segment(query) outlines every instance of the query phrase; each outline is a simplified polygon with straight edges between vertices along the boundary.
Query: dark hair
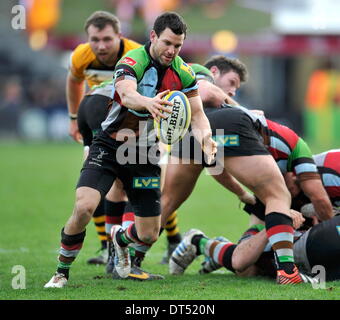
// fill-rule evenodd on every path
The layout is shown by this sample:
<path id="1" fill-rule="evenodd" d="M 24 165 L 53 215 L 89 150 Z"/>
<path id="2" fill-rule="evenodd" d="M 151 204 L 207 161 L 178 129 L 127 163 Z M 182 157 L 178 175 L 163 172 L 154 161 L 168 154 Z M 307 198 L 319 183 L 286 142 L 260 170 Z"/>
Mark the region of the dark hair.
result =
<path id="1" fill-rule="evenodd" d="M 204 65 L 209 69 L 214 66 L 216 66 L 222 74 L 232 71 L 236 72 L 239 76 L 241 82 L 246 82 L 248 78 L 248 71 L 244 63 L 243 63 L 239 60 L 235 58 L 228 58 L 222 55 L 216 55 L 211 57 L 208 61 L 206 61 Z"/>
<path id="2" fill-rule="evenodd" d="M 158 16 L 154 23 L 153 29 L 157 35 L 159 37 L 162 32 L 167 28 L 171 29 L 172 32 L 178 35 L 184 34 L 184 36 L 186 36 L 187 26 L 183 19 L 180 15 L 175 12 L 166 12 L 159 16 Z"/>
<path id="3" fill-rule="evenodd" d="M 118 18 L 114 15 L 108 12 L 104 11 L 96 11 L 90 15 L 86 21 L 84 27 L 86 33 L 88 29 L 91 24 L 100 30 L 104 29 L 107 25 L 111 25 L 113 29 L 116 33 L 120 33 L 120 22 Z"/>

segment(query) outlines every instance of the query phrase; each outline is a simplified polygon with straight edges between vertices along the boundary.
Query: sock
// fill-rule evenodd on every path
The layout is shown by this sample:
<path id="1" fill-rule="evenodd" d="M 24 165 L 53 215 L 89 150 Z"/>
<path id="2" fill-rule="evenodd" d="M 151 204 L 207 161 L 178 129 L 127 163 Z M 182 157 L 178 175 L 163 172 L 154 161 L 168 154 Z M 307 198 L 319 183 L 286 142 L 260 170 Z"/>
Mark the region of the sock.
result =
<path id="1" fill-rule="evenodd" d="M 75 259 L 79 253 L 79 252 L 82 247 L 83 243 L 86 233 L 86 231 L 75 235 L 66 235 L 63 228 L 61 231 L 61 247 L 59 251 L 59 256 L 58 258 L 59 262 L 57 266 L 57 272 L 64 274 L 68 280 L 69 274 L 69 270 L 72 263 Z"/>
<path id="2" fill-rule="evenodd" d="M 177 223 L 178 223 L 177 215 L 177 211 L 174 211 L 169 217 L 165 226 L 166 233 L 167 237 L 169 243 L 179 243 L 182 239 Z"/>
<path id="3" fill-rule="evenodd" d="M 294 230 L 292 226 L 292 219 L 286 215 L 281 213 L 273 212 L 266 215 L 265 218 L 265 222 L 268 239 L 274 251 L 275 260 L 277 265 L 277 270 L 284 270 L 288 274 L 292 274 L 294 268 L 293 243 L 293 238 Z"/>
<path id="4" fill-rule="evenodd" d="M 151 247 L 151 245 L 138 243 L 134 243 L 129 246 L 130 254 L 131 255 L 133 263 L 139 267 L 141 266 L 141 263 L 144 259 L 147 252 Z"/>
<path id="5" fill-rule="evenodd" d="M 125 229 L 129 227 L 133 222 L 134 224 L 134 212 L 125 212 L 123 216 L 122 224 L 122 228 Z"/>
<path id="6" fill-rule="evenodd" d="M 245 231 L 238 242 L 239 243 L 246 239 L 247 239 L 255 235 L 264 229 L 265 229 L 265 226 L 261 224 L 254 224 L 256 225 L 252 225 L 250 228 Z"/>
<path id="7" fill-rule="evenodd" d="M 217 264 L 226 268 L 231 271 L 234 271 L 232 264 L 232 255 L 237 245 L 230 242 L 216 240 L 207 238 L 202 235 L 198 235 L 193 237 L 192 242 L 197 248 L 197 254 L 203 254 L 207 257 L 209 257 Z"/>
<path id="8" fill-rule="evenodd" d="M 122 229 L 116 233 L 116 240 L 118 244 L 122 247 L 125 247 L 131 243 L 143 243 L 138 237 L 136 227 L 134 222 L 130 224 L 129 227 L 124 230 L 125 229 Z"/>
<path id="9" fill-rule="evenodd" d="M 101 248 L 106 250 L 107 246 L 107 237 L 105 229 L 105 221 L 104 200 L 102 199 L 93 214 L 93 219 L 98 237 L 101 243 Z"/>
<path id="10" fill-rule="evenodd" d="M 105 199 L 104 202 L 104 207 L 106 216 L 105 225 L 105 231 L 107 236 L 107 240 L 110 241 L 111 239 L 110 232 L 113 225 L 118 224 L 120 225 L 122 222 L 122 218 L 127 202 L 123 201 L 119 202 L 115 202 Z"/>

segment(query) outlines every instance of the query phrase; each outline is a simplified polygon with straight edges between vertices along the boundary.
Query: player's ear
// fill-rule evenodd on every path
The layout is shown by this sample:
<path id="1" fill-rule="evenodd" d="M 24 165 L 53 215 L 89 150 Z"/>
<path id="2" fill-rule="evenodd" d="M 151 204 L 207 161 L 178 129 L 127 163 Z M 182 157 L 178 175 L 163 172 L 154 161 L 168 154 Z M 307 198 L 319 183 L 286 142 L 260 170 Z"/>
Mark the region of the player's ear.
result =
<path id="1" fill-rule="evenodd" d="M 220 72 L 217 66 L 212 66 L 210 69 L 210 70 L 214 76 L 218 76 Z"/>
<path id="2" fill-rule="evenodd" d="M 150 40 L 152 43 L 158 38 L 156 33 L 155 30 L 151 30 L 150 33 Z"/>

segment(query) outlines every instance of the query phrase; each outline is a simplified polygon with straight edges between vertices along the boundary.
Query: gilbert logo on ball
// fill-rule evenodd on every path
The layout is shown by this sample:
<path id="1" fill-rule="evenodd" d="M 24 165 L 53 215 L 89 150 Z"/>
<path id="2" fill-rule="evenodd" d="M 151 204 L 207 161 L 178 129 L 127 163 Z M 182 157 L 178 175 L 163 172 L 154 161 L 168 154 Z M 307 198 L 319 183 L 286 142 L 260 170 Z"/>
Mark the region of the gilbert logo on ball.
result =
<path id="1" fill-rule="evenodd" d="M 173 103 L 172 110 L 166 119 L 160 118 L 160 122 L 154 121 L 154 125 L 159 139 L 163 144 L 171 145 L 179 141 L 186 133 L 190 124 L 191 118 L 191 109 L 190 104 L 186 96 L 183 92 L 179 91 L 171 91 L 162 99 L 169 101 Z"/>

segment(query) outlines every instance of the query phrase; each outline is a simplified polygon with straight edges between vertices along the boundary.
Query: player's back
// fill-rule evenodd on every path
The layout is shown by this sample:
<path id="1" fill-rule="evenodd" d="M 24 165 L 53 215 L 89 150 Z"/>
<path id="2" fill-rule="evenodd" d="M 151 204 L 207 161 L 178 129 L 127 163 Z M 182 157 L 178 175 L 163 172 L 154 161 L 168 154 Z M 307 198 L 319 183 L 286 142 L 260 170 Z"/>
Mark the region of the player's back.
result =
<path id="1" fill-rule="evenodd" d="M 333 149 L 313 156 L 315 162 L 318 168 L 318 170 L 321 175 L 323 184 L 332 202 L 332 204 L 338 207 L 340 206 L 340 149 Z"/>

